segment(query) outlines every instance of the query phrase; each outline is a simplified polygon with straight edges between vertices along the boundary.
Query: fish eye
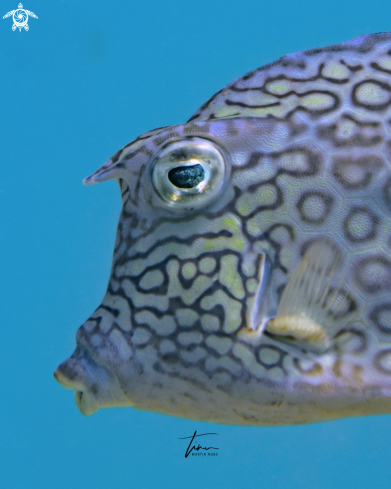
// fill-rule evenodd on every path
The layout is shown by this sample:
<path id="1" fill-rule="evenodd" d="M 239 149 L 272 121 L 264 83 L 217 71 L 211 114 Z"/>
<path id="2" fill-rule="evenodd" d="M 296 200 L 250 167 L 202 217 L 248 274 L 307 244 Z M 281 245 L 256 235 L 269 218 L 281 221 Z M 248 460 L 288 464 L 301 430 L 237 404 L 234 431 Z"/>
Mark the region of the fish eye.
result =
<path id="1" fill-rule="evenodd" d="M 214 142 L 202 138 L 190 137 L 179 141 L 170 142 L 158 150 L 152 160 L 152 181 L 154 189 L 164 205 L 172 209 L 195 209 L 203 206 L 215 199 L 220 192 L 226 179 L 227 167 L 223 151 Z"/>
<path id="2" fill-rule="evenodd" d="M 205 176 L 205 170 L 201 164 L 197 164 L 192 166 L 182 166 L 171 169 L 168 173 L 168 178 L 172 184 L 179 188 L 192 188 L 197 186 L 200 182 L 204 180 Z"/>

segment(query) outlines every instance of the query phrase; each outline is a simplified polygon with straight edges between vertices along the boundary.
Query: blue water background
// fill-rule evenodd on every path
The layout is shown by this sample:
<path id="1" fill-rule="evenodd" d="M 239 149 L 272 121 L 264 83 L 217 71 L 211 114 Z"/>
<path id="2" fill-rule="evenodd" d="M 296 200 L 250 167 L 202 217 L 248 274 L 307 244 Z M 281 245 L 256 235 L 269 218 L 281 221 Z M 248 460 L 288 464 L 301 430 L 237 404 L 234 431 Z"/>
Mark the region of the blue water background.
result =
<path id="1" fill-rule="evenodd" d="M 193 3 L 182 0 L 128 2 L 122 1 L 24 0 L 24 7 L 36 13 L 40 19 L 29 19 L 30 32 L 11 31 L 12 19 L 0 20 L 0 214 L 0 316 L 1 320 L 0 347 L 0 487 L 21 489 L 118 488 L 289 488 L 312 489 L 391 488 L 391 416 L 367 417 L 299 427 L 263 428 L 221 426 L 189 421 L 128 408 L 103 410 L 88 418 L 81 416 L 75 405 L 72 392 L 61 388 L 51 376 L 55 367 L 73 352 L 76 330 L 99 305 L 107 285 L 121 197 L 114 181 L 86 188 L 80 182 L 129 141 L 150 128 L 184 123 L 205 100 L 233 79 L 287 53 L 338 43 L 365 33 L 391 30 L 390 1 L 329 1 L 199 0 Z M 195 432 L 218 432 L 219 457 L 184 457 L 185 442 L 177 439 Z M 1 0 L 1 16 L 16 8 L 18 0 Z"/>

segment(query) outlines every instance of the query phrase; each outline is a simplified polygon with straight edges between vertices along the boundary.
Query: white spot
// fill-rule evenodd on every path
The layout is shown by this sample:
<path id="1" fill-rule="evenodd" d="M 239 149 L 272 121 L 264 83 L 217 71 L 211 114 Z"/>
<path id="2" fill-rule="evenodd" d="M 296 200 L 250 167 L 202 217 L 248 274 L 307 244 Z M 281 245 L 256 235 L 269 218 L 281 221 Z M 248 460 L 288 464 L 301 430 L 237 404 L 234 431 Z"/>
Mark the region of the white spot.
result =
<path id="1" fill-rule="evenodd" d="M 250 373 L 259 378 L 265 378 L 267 370 L 261 365 L 257 362 L 251 350 L 244 345 L 240 343 L 235 343 L 233 347 L 233 353 L 235 357 L 239 358 Z"/>
<path id="2" fill-rule="evenodd" d="M 239 374 L 242 369 L 241 365 L 237 362 L 236 362 L 231 358 L 227 356 L 224 356 L 217 359 L 213 357 L 208 357 L 205 362 L 205 370 L 212 372 L 217 369 L 221 368 L 229 371 L 234 375 Z"/>
<path id="3" fill-rule="evenodd" d="M 278 381 L 282 380 L 284 377 L 284 373 L 282 369 L 277 367 L 276 367 L 267 371 L 267 375 L 271 380 Z"/>
<path id="4" fill-rule="evenodd" d="M 152 335 L 151 334 L 148 330 L 144 328 L 140 327 L 136 328 L 132 337 L 132 343 L 136 345 L 139 345 L 144 344 L 148 342 Z"/>
<path id="5" fill-rule="evenodd" d="M 159 286 L 163 283 L 164 279 L 163 273 L 159 270 L 154 270 L 146 273 L 142 278 L 140 282 L 140 287 L 145 290 L 149 290 Z"/>
<path id="6" fill-rule="evenodd" d="M 242 306 L 241 302 L 231 299 L 225 292 L 221 290 L 217 290 L 214 294 L 204 297 L 201 302 L 201 307 L 207 310 L 213 309 L 216 305 L 220 305 L 224 308 L 225 312 L 224 323 L 223 328 L 225 332 L 232 332 L 236 330 L 240 327 L 241 323 L 241 312 Z"/>
<path id="7" fill-rule="evenodd" d="M 350 73 L 347 67 L 338 62 L 334 60 L 329 60 L 324 68 L 322 73 L 325 77 L 334 79 L 338 80 L 347 79 L 350 77 Z"/>
<path id="8" fill-rule="evenodd" d="M 182 267 L 181 272 L 184 278 L 188 280 L 193 278 L 197 272 L 197 268 L 195 264 L 192 262 L 186 262 Z"/>
<path id="9" fill-rule="evenodd" d="M 203 328 L 207 331 L 216 331 L 218 330 L 220 326 L 220 322 L 218 318 L 216 316 L 208 314 L 204 314 L 201 318 L 201 324 Z"/>
<path id="10" fill-rule="evenodd" d="M 334 98 L 329 95 L 321 93 L 313 93 L 302 98 L 300 105 L 307 108 L 312 111 L 330 109 L 334 104 Z"/>
<path id="11" fill-rule="evenodd" d="M 389 70 L 391 70 L 391 57 L 386 55 L 381 57 L 377 60 L 377 64 L 384 69 Z"/>
<path id="12" fill-rule="evenodd" d="M 278 95 L 283 95 L 292 90 L 292 88 L 291 83 L 287 80 L 275 80 L 277 81 L 270 82 L 268 83 L 266 88 L 270 93 Z"/>
<path id="13" fill-rule="evenodd" d="M 279 361 L 280 356 L 279 352 L 273 349 L 264 347 L 260 349 L 259 355 L 260 359 L 263 363 L 267 365 L 272 365 Z"/>
<path id="14" fill-rule="evenodd" d="M 326 212 L 326 207 L 325 203 L 321 197 L 316 195 L 312 195 L 307 197 L 303 203 L 302 207 L 302 211 L 306 218 L 311 221 L 317 221 L 322 220 Z"/>
<path id="15" fill-rule="evenodd" d="M 214 258 L 210 257 L 205 257 L 200 261 L 199 266 L 200 271 L 205 274 L 210 273 L 215 269 L 216 265 L 216 261 Z"/>
<path id="16" fill-rule="evenodd" d="M 238 271 L 238 257 L 234 255 L 226 255 L 222 257 L 220 262 L 221 266 L 219 274 L 219 280 L 221 284 L 226 286 L 235 297 L 239 299 L 243 299 L 245 295 L 241 277 Z"/>
<path id="17" fill-rule="evenodd" d="M 184 361 L 191 363 L 195 363 L 197 362 L 206 356 L 206 350 L 202 348 L 198 347 L 193 351 L 181 351 L 180 354 Z"/>
<path id="18" fill-rule="evenodd" d="M 97 334 L 94 334 L 91 338 L 91 342 L 92 346 L 97 347 L 101 346 L 102 342 L 102 338 L 101 335 Z"/>
<path id="19" fill-rule="evenodd" d="M 176 317 L 178 322 L 180 326 L 185 327 L 191 327 L 199 317 L 197 313 L 193 310 L 189 308 L 185 308 L 181 309 L 177 309 L 175 312 Z"/>
<path id="20" fill-rule="evenodd" d="M 164 340 L 160 342 L 160 346 L 159 348 L 162 355 L 163 355 L 176 352 L 176 347 L 174 343 L 170 340 L 164 339 L 166 340 Z"/>
<path id="21" fill-rule="evenodd" d="M 239 213 L 243 216 L 247 216 L 261 206 L 269 206 L 274 204 L 277 200 L 277 195 L 276 188 L 272 185 L 263 185 L 254 192 L 250 193 L 248 192 L 239 197 L 236 203 L 236 208 Z"/>
<path id="22" fill-rule="evenodd" d="M 113 329 L 109 336 L 109 339 L 112 344 L 116 347 L 116 349 L 122 360 L 127 360 L 132 357 L 132 350 L 130 346 L 128 344 L 119 330 L 115 329 Z"/>
<path id="23" fill-rule="evenodd" d="M 228 353 L 232 346 L 233 342 L 230 338 L 224 337 L 220 337 L 215 335 L 211 335 L 206 338 L 206 344 L 211 348 L 221 355 L 224 355 Z"/>
<path id="24" fill-rule="evenodd" d="M 187 346 L 193 344 L 197 344 L 201 343 L 203 339 L 203 335 L 199 332 L 183 332 L 178 335 L 177 339 L 180 344 L 184 346 Z"/>
<path id="25" fill-rule="evenodd" d="M 357 89 L 356 94 L 357 100 L 363 104 L 374 105 L 381 105 L 389 103 L 391 95 L 390 96 L 390 91 L 386 90 L 380 86 L 369 81 L 364 83 Z"/>
<path id="26" fill-rule="evenodd" d="M 100 318 L 99 326 L 102 333 L 107 333 L 111 328 L 116 318 L 106 309 L 100 307 L 92 314 L 91 318 L 95 318 L 98 319 Z"/>
<path id="27" fill-rule="evenodd" d="M 251 278 L 246 281 L 246 287 L 248 291 L 248 292 L 253 293 L 257 290 L 258 284 L 257 280 L 253 278 Z"/>
<path id="28" fill-rule="evenodd" d="M 149 311 L 141 311 L 135 315 L 136 321 L 140 324 L 148 324 L 151 328 L 155 330 L 157 334 L 164 336 L 168 335 L 174 332 L 176 328 L 176 326 L 173 316 L 165 315 L 159 318 Z"/>
<path id="29" fill-rule="evenodd" d="M 367 211 L 355 211 L 349 219 L 348 224 L 348 229 L 350 234 L 353 238 L 358 240 L 365 239 L 372 232 L 373 224 L 371 216 L 369 215 Z"/>

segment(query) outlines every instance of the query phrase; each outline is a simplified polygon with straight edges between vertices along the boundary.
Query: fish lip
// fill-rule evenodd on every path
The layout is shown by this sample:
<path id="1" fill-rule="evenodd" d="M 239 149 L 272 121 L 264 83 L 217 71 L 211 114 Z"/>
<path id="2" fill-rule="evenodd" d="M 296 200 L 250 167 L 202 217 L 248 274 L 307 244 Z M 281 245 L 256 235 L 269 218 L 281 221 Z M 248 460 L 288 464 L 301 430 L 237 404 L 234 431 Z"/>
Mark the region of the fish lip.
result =
<path id="1" fill-rule="evenodd" d="M 83 415 L 87 416 L 96 412 L 99 408 L 92 407 L 91 403 L 86 402 L 87 400 L 85 395 L 89 389 L 85 385 L 80 382 L 75 381 L 75 379 L 71 379 L 65 375 L 61 371 L 61 364 L 53 373 L 55 379 L 59 382 L 62 387 L 75 391 L 75 402 L 79 410 Z"/>
<path id="2" fill-rule="evenodd" d="M 83 415 L 88 416 L 96 412 L 101 408 L 105 407 L 129 405 L 131 403 L 126 394 L 116 373 L 93 358 L 88 350 L 82 349 L 76 349 L 74 354 L 64 362 L 60 364 L 54 372 L 54 377 L 64 388 L 74 390 L 75 402 L 78 408 Z"/>
<path id="3" fill-rule="evenodd" d="M 82 408 L 82 403 L 83 391 L 75 391 L 75 402 L 77 406 L 77 407 L 82 414 L 84 414 Z"/>
<path id="4" fill-rule="evenodd" d="M 83 415 L 88 416 L 98 411 L 99 409 L 99 404 L 95 401 L 94 396 L 94 392 L 93 386 L 87 386 L 82 383 L 68 377 L 61 372 L 61 364 L 53 373 L 55 379 L 59 382 L 62 387 L 75 391 L 75 402 L 79 410 Z"/>
<path id="5" fill-rule="evenodd" d="M 61 386 L 67 389 L 74 390 L 84 391 L 85 389 L 85 385 L 67 376 L 63 373 L 61 368 L 63 364 L 60 364 L 56 369 L 53 374 L 55 379 L 59 382 Z"/>
<path id="6" fill-rule="evenodd" d="M 99 410 L 99 407 L 96 402 L 95 403 L 93 399 L 88 399 L 89 395 L 88 391 L 75 391 L 75 402 L 79 410 L 84 416 L 88 416 L 95 413 Z"/>

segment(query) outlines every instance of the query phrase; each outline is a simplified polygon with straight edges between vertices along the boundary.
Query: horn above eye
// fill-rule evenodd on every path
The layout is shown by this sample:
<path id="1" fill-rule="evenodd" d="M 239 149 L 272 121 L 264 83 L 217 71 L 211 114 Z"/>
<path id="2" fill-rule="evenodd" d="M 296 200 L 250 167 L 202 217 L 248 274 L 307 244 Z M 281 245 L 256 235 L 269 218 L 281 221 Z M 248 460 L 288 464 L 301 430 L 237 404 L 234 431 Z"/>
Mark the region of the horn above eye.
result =
<path id="1" fill-rule="evenodd" d="M 197 208 L 202 207 L 217 197 L 223 187 L 227 174 L 227 167 L 223 152 L 214 142 L 203 138 L 191 137 L 179 141 L 171 142 L 162 147 L 154 156 L 152 160 L 152 181 L 154 189 L 164 205 L 172 209 Z"/>

